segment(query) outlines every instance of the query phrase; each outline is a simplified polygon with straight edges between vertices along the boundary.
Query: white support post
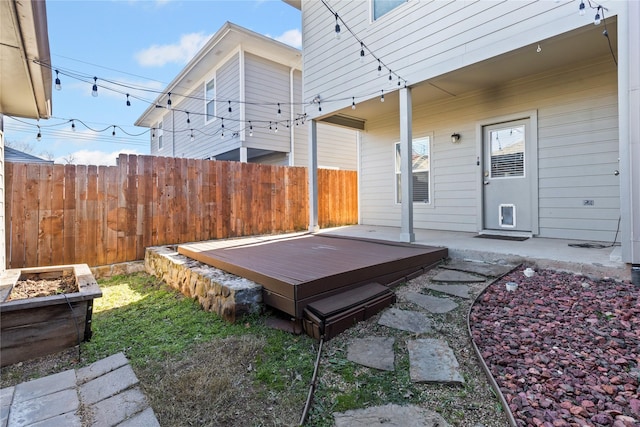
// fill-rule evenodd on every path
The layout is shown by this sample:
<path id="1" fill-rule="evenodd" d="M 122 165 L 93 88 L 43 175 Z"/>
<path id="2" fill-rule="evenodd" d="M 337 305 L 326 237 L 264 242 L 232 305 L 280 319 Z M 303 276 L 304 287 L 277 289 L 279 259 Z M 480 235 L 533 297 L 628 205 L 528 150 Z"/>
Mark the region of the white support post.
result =
<path id="1" fill-rule="evenodd" d="M 248 161 L 248 148 L 243 146 L 239 148 L 239 161 L 243 163 L 247 163 Z"/>
<path id="2" fill-rule="evenodd" d="M 400 129 L 401 173 L 401 226 L 400 241 L 405 242 L 415 242 L 415 237 L 413 226 L 413 194 L 412 159 L 412 106 L 411 89 L 406 87 L 399 90 Z"/>
<path id="3" fill-rule="evenodd" d="M 319 232 L 318 217 L 318 188 L 317 159 L 317 122 L 313 118 L 309 123 L 309 145 L 308 149 L 309 161 L 308 175 L 309 201 L 309 232 Z"/>

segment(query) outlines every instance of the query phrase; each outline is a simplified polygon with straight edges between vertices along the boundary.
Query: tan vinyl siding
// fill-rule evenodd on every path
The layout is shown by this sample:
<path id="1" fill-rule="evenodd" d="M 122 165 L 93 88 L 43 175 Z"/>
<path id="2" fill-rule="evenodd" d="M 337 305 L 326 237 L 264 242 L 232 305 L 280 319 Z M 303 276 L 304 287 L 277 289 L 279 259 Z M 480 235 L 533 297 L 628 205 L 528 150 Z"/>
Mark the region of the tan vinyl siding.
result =
<path id="1" fill-rule="evenodd" d="M 411 83 L 422 81 L 448 72 L 540 41 L 544 39 L 585 25 L 585 20 L 576 13 L 577 7 L 573 2 L 529 1 L 449 1 L 408 1 L 374 22 L 369 21 L 370 1 L 343 2 L 334 5 L 340 16 L 349 26 L 384 63 Z M 377 62 L 368 54 L 363 65 L 358 58 L 360 47 L 357 40 L 345 33 L 338 41 L 334 36 L 335 19 L 322 2 L 303 2 L 304 54 L 305 89 L 304 99 L 308 101 L 318 94 L 325 98 L 344 98 L 344 94 L 354 92 L 374 97 L 379 91 L 382 77 L 376 77 Z M 332 105 L 333 110 L 349 105 L 349 99 Z M 613 6 L 608 15 L 612 16 L 617 12 Z M 314 116 L 317 111 L 310 110 Z"/>
<path id="2" fill-rule="evenodd" d="M 414 224 L 416 228 L 477 232 L 478 193 L 480 174 L 476 162 L 481 148 L 475 126 L 480 122 L 521 112 L 536 110 L 538 121 L 538 142 L 539 236 L 583 240 L 612 241 L 617 228 L 619 212 L 619 178 L 613 174 L 618 168 L 618 124 L 616 73 L 609 56 L 580 66 L 558 70 L 505 83 L 500 87 L 461 95 L 454 99 L 425 105 L 413 105 L 413 137 L 433 132 L 432 157 L 433 200 L 430 205 L 414 204 Z M 399 139 L 398 117 L 381 117 L 369 121 L 362 137 L 361 156 L 361 212 L 363 224 L 400 226 L 400 206 L 394 203 L 393 143 Z M 452 144 L 449 137 L 454 130 L 463 136 L 459 144 Z M 582 206 L 585 199 L 594 200 L 594 206 Z"/>

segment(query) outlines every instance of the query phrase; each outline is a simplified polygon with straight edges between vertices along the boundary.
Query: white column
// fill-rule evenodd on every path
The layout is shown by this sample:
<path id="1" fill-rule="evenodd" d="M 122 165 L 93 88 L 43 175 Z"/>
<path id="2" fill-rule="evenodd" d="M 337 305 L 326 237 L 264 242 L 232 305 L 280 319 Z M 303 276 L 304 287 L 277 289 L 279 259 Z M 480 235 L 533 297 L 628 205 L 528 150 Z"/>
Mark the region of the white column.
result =
<path id="1" fill-rule="evenodd" d="M 415 242 L 415 235 L 413 229 L 413 199 L 412 156 L 412 101 L 410 88 L 402 88 L 399 92 L 400 130 L 401 162 L 401 226 L 400 241 L 405 242 Z"/>
<path id="2" fill-rule="evenodd" d="M 309 132 L 308 141 L 309 145 L 308 150 L 309 162 L 308 173 L 309 177 L 308 181 L 309 195 L 309 232 L 315 232 L 319 231 L 318 218 L 318 185 L 317 162 L 317 122 L 313 118 L 309 123 Z"/>
<path id="3" fill-rule="evenodd" d="M 618 22 L 619 56 L 618 79 L 619 115 L 620 190 L 621 201 L 621 233 L 622 257 L 623 261 L 635 265 L 640 265 L 640 122 L 638 118 L 640 114 L 640 46 L 637 42 L 640 38 L 640 29 L 637 24 L 640 20 L 640 3 L 634 1 L 626 2 L 627 8 L 627 13 L 620 17 Z"/>
<path id="4" fill-rule="evenodd" d="M 243 146 L 239 148 L 239 161 L 243 163 L 247 163 L 248 159 L 248 148 Z"/>

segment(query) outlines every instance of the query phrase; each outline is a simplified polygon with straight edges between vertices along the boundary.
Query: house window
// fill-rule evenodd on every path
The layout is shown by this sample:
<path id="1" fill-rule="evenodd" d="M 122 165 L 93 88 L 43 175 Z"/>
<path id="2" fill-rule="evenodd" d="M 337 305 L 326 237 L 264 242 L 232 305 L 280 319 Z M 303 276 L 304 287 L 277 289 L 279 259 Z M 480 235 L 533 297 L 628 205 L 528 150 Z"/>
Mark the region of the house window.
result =
<path id="1" fill-rule="evenodd" d="M 376 20 L 385 14 L 389 12 L 407 1 L 408 0 L 372 0 L 372 10 L 373 20 Z"/>
<path id="2" fill-rule="evenodd" d="M 161 150 L 163 147 L 163 123 L 161 122 L 159 122 L 157 130 L 158 140 L 158 150 Z"/>
<path id="3" fill-rule="evenodd" d="M 412 140 L 412 162 L 413 192 L 412 197 L 414 203 L 430 203 L 430 137 L 425 137 Z M 402 203 L 401 174 L 401 147 L 400 143 L 395 143 L 395 164 L 396 186 L 396 203 Z"/>
<path id="4" fill-rule="evenodd" d="M 215 119 L 215 85 L 214 78 L 206 82 L 205 89 L 205 108 L 206 120 L 209 121 Z"/>

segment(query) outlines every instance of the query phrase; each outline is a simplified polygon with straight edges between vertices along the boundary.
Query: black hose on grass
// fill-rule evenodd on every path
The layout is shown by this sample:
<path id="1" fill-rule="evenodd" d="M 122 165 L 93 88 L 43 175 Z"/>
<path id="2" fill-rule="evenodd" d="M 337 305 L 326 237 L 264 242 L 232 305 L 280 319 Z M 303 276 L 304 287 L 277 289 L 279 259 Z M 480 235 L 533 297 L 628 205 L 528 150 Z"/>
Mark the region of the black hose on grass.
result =
<path id="1" fill-rule="evenodd" d="M 303 412 L 299 425 L 303 426 L 306 421 L 313 397 L 316 386 L 318 370 L 323 346 L 324 338 L 320 338 L 319 347 L 312 377 L 308 395 Z"/>

